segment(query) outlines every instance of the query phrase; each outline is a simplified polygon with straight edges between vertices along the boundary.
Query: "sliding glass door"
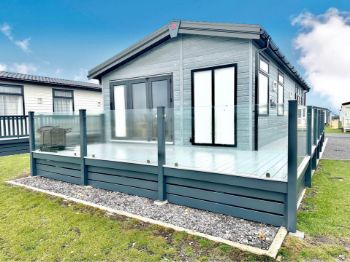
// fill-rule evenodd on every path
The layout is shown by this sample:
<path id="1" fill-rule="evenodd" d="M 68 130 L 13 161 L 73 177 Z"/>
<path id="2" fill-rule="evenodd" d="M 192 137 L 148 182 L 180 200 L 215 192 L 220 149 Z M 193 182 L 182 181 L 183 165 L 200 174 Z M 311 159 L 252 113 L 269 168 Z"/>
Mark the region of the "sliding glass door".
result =
<path id="1" fill-rule="evenodd" d="M 155 141 L 157 138 L 157 130 L 156 107 L 163 106 L 166 108 L 172 108 L 173 106 L 171 82 L 171 76 L 161 76 L 159 77 L 153 77 L 142 79 L 124 81 L 120 81 L 111 84 L 111 109 L 114 110 L 114 128 L 113 137 L 122 140 L 147 141 Z M 166 141 L 173 141 L 172 128 L 173 122 L 172 117 L 168 115 L 166 125 L 167 132 Z M 170 110 L 165 111 L 169 112 L 170 115 Z"/>
<path id="2" fill-rule="evenodd" d="M 193 138 L 192 140 L 194 144 L 232 146 L 236 145 L 236 113 L 235 109 L 236 99 L 236 65 L 229 65 L 231 66 L 226 66 L 202 69 L 193 71 L 192 79 L 193 95 L 192 106 L 193 104 Z"/>

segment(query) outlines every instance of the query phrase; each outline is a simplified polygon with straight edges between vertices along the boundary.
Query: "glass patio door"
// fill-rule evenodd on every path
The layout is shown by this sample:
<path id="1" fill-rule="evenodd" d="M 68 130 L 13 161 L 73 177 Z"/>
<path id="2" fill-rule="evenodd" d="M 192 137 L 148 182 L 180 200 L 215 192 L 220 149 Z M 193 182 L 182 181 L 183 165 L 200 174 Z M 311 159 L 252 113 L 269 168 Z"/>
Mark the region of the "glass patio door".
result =
<path id="1" fill-rule="evenodd" d="M 213 145 L 234 146 L 236 143 L 236 113 L 235 109 L 236 97 L 236 66 L 232 66 L 218 67 L 206 69 L 202 69 L 193 71 L 193 102 L 193 144 Z"/>
<path id="2" fill-rule="evenodd" d="M 172 108 L 173 101 L 172 101 L 171 78 L 170 76 L 162 76 L 143 79 L 124 81 L 112 85 L 111 102 L 111 110 L 115 109 L 114 116 L 114 138 L 123 140 L 146 141 L 155 141 L 157 138 L 157 124 L 156 107 L 163 106 L 167 108 Z M 166 139 L 168 141 L 172 141 L 173 137 L 172 132 L 172 118 L 168 115 L 166 125 L 167 134 Z M 170 112 L 170 110 L 166 110 L 166 112 Z"/>

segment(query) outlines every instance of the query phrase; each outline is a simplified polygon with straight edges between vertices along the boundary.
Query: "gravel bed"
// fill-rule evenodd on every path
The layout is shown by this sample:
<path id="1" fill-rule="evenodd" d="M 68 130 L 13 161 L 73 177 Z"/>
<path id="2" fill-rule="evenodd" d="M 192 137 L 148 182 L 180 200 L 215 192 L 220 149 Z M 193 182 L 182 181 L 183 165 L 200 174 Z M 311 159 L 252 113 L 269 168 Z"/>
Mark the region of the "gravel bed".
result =
<path id="1" fill-rule="evenodd" d="M 101 189 L 93 188 L 89 186 L 81 186 L 41 177 L 27 177 L 16 180 L 17 183 L 34 187 L 65 195 L 111 208 L 150 218 L 156 220 L 168 223 L 188 229 L 240 243 L 260 248 L 267 250 L 272 242 L 279 228 L 272 226 L 214 213 L 186 207 L 168 203 L 162 206 L 155 205 L 153 200 L 147 198 L 130 195 L 118 192 L 114 192 Z"/>

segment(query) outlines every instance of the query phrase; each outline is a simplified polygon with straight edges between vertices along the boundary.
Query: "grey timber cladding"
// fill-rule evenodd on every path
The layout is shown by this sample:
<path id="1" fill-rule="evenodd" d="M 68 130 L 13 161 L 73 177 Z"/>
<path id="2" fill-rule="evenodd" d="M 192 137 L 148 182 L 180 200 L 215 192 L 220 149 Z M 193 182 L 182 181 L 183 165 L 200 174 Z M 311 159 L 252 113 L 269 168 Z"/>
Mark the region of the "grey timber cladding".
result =
<path id="1" fill-rule="evenodd" d="M 252 131 L 251 118 L 251 96 L 248 94 L 252 84 L 250 75 L 251 71 L 250 66 L 251 40 L 230 38 L 215 37 L 191 35 L 181 35 L 163 43 L 115 70 L 103 75 L 102 80 L 105 110 L 110 110 L 110 81 L 149 76 L 169 74 L 172 75 L 172 80 L 174 96 L 174 108 L 175 128 L 174 133 L 175 139 L 175 143 L 183 145 L 190 144 L 191 132 L 191 70 L 213 66 L 237 63 L 237 144 L 237 148 L 242 149 L 252 149 L 251 135 Z"/>
<path id="2" fill-rule="evenodd" d="M 196 35 L 227 38 L 246 39 L 252 40 L 261 46 L 267 46 L 268 50 L 272 52 L 278 61 L 285 66 L 294 77 L 307 91 L 310 88 L 300 76 L 296 70 L 280 51 L 269 35 L 261 26 L 252 24 L 239 24 L 217 23 L 186 21 L 173 21 L 147 36 L 143 39 L 89 71 L 88 77 L 99 79 L 105 74 L 112 70 L 113 70 L 140 55 L 150 49 L 172 37 L 176 37 L 178 35 Z"/>
<path id="3" fill-rule="evenodd" d="M 269 63 L 269 101 L 274 100 L 277 104 L 277 89 L 273 91 L 273 83 L 278 81 L 278 71 L 282 72 L 284 76 L 284 116 L 277 115 L 277 106 L 272 108 L 270 102 L 269 109 L 269 115 L 258 116 L 258 146 L 259 148 L 272 142 L 279 138 L 287 136 L 288 124 L 288 100 L 295 100 L 295 87 L 301 88 L 283 68 L 273 59 L 267 54 L 264 51 L 261 55 L 268 59 Z M 257 51 L 257 47 L 253 45 L 254 55 Z M 253 66 L 254 76 L 256 72 L 255 66 Z M 254 96 L 255 94 L 255 77 L 254 79 Z M 254 64 L 259 61 L 255 61 L 255 54 L 254 57 Z M 254 99 L 255 102 L 255 96 Z"/>

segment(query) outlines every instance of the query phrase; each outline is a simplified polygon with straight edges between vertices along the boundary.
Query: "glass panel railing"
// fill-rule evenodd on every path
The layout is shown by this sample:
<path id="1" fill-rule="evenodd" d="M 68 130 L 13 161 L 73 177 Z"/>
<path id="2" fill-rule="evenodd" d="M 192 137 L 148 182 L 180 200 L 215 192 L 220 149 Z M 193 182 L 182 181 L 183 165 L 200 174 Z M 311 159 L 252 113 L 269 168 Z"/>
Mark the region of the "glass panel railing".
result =
<path id="1" fill-rule="evenodd" d="M 80 130 L 79 115 L 71 113 L 64 114 L 62 113 L 58 113 L 56 114 L 36 114 L 34 117 L 35 143 L 35 147 L 36 151 L 57 153 L 62 155 L 75 156 L 80 156 Z"/>
<path id="2" fill-rule="evenodd" d="M 87 156 L 93 158 L 118 161 L 132 162 L 144 164 L 157 164 L 157 109 L 127 109 L 125 110 L 118 110 L 106 111 L 100 115 L 93 115 L 87 114 Z"/>
<path id="3" fill-rule="evenodd" d="M 297 155 L 298 167 L 303 161 L 308 154 L 307 145 L 307 108 L 306 106 L 298 105 L 297 120 Z"/>
<path id="4" fill-rule="evenodd" d="M 166 165 L 170 167 L 190 169 L 233 175 L 249 176 L 263 178 L 284 180 L 287 176 L 287 145 L 288 123 L 288 112 L 286 108 L 284 114 L 279 116 L 275 115 L 265 116 L 259 117 L 257 133 L 260 145 L 256 151 L 254 135 L 256 131 L 254 127 L 254 115 L 251 108 L 247 104 L 240 106 L 193 107 L 185 107 L 178 110 L 173 113 L 175 126 L 174 131 L 174 144 L 166 144 Z"/>

